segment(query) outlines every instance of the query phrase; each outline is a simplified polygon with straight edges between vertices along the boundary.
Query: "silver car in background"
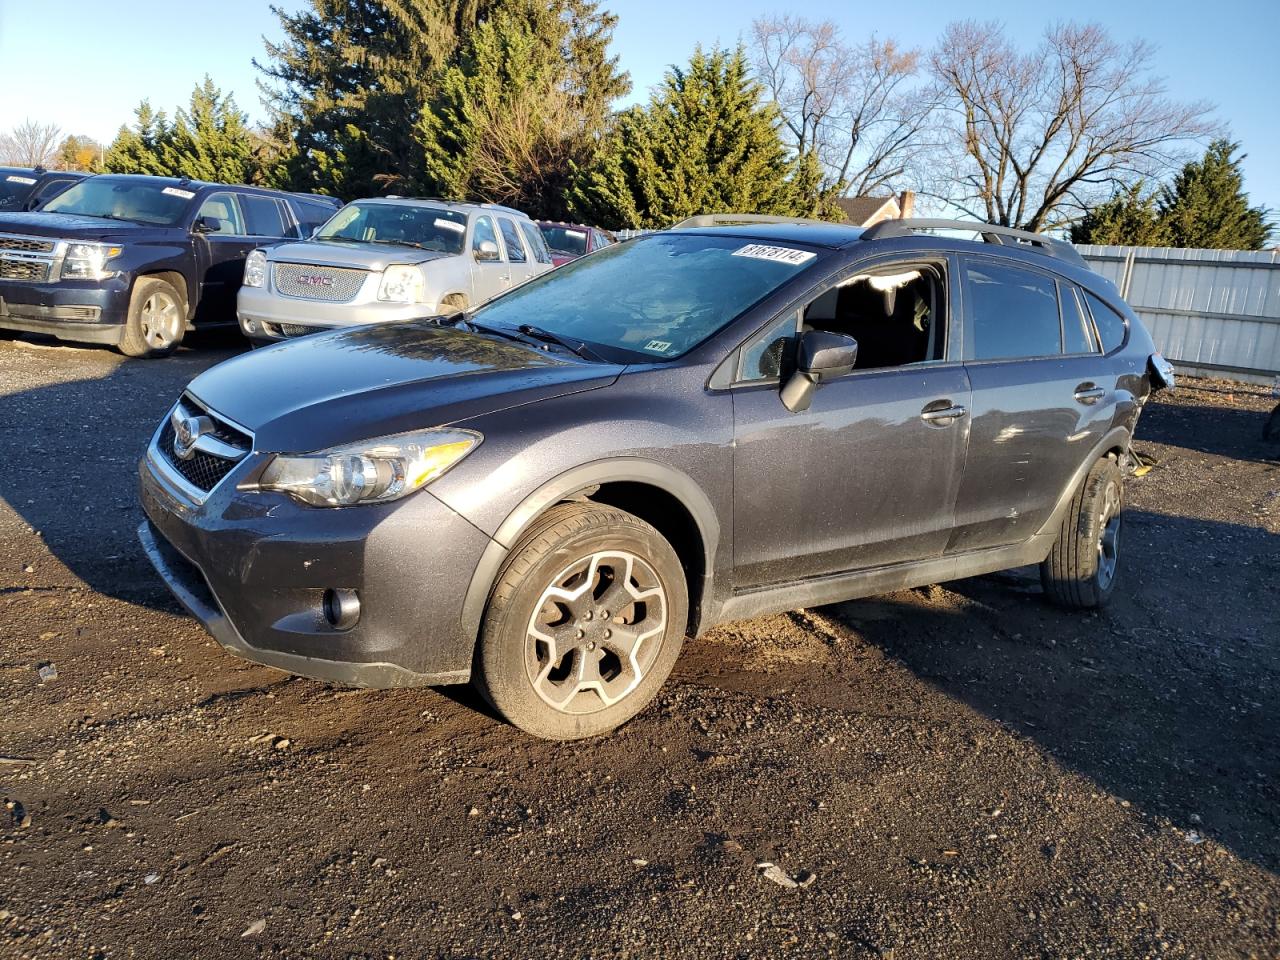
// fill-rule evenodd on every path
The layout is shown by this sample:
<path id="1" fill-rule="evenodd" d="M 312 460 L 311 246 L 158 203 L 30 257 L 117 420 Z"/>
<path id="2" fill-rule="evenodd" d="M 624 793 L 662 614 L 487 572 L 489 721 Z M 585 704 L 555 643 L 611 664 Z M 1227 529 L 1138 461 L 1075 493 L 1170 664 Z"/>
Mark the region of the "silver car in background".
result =
<path id="1" fill-rule="evenodd" d="M 381 198 L 351 202 L 336 213 L 307 240 L 280 244 L 253 251 L 248 257 L 237 309 L 241 330 L 258 344 L 308 334 L 318 330 L 457 312 L 477 305 L 552 268 L 552 257 L 537 226 L 522 212 L 505 206 L 419 199 Z"/>

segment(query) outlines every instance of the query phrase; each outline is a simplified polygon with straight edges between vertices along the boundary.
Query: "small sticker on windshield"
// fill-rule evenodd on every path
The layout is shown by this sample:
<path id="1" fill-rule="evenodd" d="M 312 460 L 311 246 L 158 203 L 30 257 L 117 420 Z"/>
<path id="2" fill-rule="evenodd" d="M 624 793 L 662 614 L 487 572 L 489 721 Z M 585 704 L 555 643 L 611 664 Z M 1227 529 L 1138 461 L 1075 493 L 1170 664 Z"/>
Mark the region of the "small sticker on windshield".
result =
<path id="1" fill-rule="evenodd" d="M 465 233 L 465 226 L 454 221 L 442 218 L 434 218 L 433 225 L 438 228 L 463 233 Z"/>
<path id="2" fill-rule="evenodd" d="M 8 175 L 5 179 L 9 182 L 18 183 L 26 185 L 33 185 L 37 183 L 36 179 L 18 175 Z"/>
<path id="3" fill-rule="evenodd" d="M 189 200 L 195 196 L 194 192 L 172 187 L 164 187 L 161 193 Z"/>
<path id="4" fill-rule="evenodd" d="M 672 343 L 658 340 L 650 340 L 645 346 L 646 350 L 655 352 L 664 353 L 669 351 L 672 347 Z"/>
<path id="5" fill-rule="evenodd" d="M 751 244 L 734 251 L 732 255 L 778 262 L 796 266 L 802 265 L 815 257 L 814 252 L 776 246 L 757 244 Z"/>

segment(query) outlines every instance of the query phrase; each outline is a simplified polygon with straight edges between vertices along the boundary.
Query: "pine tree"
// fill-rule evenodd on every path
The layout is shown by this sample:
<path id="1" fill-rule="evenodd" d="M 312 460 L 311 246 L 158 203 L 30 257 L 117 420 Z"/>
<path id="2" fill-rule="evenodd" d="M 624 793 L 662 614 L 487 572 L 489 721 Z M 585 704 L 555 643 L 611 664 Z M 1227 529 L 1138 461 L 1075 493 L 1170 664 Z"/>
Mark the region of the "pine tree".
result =
<path id="1" fill-rule="evenodd" d="M 796 215 L 813 213 L 819 202 L 816 180 L 806 174 L 803 160 L 791 159 L 778 131 L 778 118 L 774 107 L 762 105 L 762 87 L 750 77 L 743 49 L 707 52 L 698 47 L 686 68 L 672 67 L 646 106 L 633 108 L 619 115 L 594 164 L 580 170 L 569 195 L 570 206 L 581 219 L 610 227 L 663 227 L 690 215 L 722 211 Z"/>
<path id="2" fill-rule="evenodd" d="M 1269 211 L 1261 207 L 1250 207 L 1244 190 L 1241 166 L 1244 156 L 1234 157 L 1240 145 L 1224 138 L 1211 143 L 1202 159 L 1188 163 L 1169 186 L 1163 189 L 1160 200 L 1160 219 L 1167 229 L 1172 246 L 1193 248 L 1262 250 L 1274 225 L 1269 220 Z"/>
<path id="3" fill-rule="evenodd" d="M 1141 181 L 1113 195 L 1109 200 L 1089 210 L 1084 218 L 1071 228 L 1071 241 L 1077 244 L 1169 246 L 1169 234 L 1167 224 L 1161 219 L 1155 194 L 1147 191 L 1145 183 Z"/>
<path id="4" fill-rule="evenodd" d="M 249 183 L 255 179 L 257 172 L 254 150 L 256 140 L 249 128 L 247 115 L 240 111 L 232 97 L 223 95 L 207 75 L 203 82 L 194 88 L 188 109 L 179 109 L 162 147 L 162 156 L 171 175 L 219 183 Z"/>
<path id="5" fill-rule="evenodd" d="M 454 56 L 460 39 L 488 14 L 498 0 L 310 0 L 309 6 L 294 14 L 274 7 L 286 37 L 282 44 L 267 43 L 267 63 L 254 63 L 267 79 L 263 87 L 275 112 L 274 136 L 292 146 L 275 171 L 278 183 L 298 189 L 322 190 L 347 199 L 410 187 L 421 179 L 424 156 L 416 135 L 418 121 L 440 74 Z"/>
<path id="6" fill-rule="evenodd" d="M 106 152 L 103 163 L 104 171 L 114 173 L 170 175 L 164 156 L 164 146 L 169 136 L 169 126 L 165 113 L 154 111 L 149 102 L 145 99 L 135 110 L 135 122 L 132 127 L 122 126 L 115 139 Z"/>
<path id="7" fill-rule="evenodd" d="M 456 63 L 442 74 L 439 90 L 421 119 L 419 134 L 425 156 L 424 191 L 458 199 L 476 199 L 514 205 L 535 216 L 560 219 L 567 215 L 564 198 L 574 166 L 588 162 L 608 118 L 610 101 L 626 94 L 631 85 L 607 50 L 617 18 L 599 11 L 592 0 L 516 0 L 495 11 L 471 33 Z"/>

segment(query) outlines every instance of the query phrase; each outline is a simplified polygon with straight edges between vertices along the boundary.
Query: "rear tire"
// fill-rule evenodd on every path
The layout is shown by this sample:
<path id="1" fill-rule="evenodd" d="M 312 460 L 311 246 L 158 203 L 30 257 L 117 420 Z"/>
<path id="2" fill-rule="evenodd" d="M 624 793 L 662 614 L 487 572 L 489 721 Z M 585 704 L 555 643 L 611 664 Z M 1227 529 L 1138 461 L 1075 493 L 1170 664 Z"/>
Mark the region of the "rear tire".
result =
<path id="1" fill-rule="evenodd" d="M 1101 607 L 1110 600 L 1118 578 L 1123 512 L 1123 473 L 1114 459 L 1106 458 L 1095 464 L 1073 497 L 1053 549 L 1040 566 L 1041 581 L 1047 597 L 1054 603 L 1067 608 L 1084 609 Z"/>
<path id="2" fill-rule="evenodd" d="M 157 277 L 144 277 L 137 280 L 134 286 L 119 350 L 127 356 L 139 358 L 157 358 L 170 355 L 175 351 L 185 335 L 187 320 L 187 303 L 182 294 L 169 282 Z"/>
<path id="3" fill-rule="evenodd" d="M 673 548 L 651 525 L 621 510 L 592 503 L 574 503 L 555 506 L 539 519 L 512 552 L 492 591 L 479 639 L 476 686 L 494 708 L 516 727 L 544 739 L 571 740 L 606 733 L 627 722 L 648 704 L 671 672 L 682 646 L 687 624 L 688 598 L 683 568 Z"/>

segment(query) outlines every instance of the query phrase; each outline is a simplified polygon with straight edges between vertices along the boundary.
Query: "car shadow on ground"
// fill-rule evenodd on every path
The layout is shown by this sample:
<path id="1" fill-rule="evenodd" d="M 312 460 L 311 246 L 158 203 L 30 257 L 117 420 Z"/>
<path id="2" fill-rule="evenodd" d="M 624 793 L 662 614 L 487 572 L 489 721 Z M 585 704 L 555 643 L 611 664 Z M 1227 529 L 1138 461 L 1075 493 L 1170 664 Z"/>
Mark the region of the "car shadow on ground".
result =
<path id="1" fill-rule="evenodd" d="M 1134 446 L 1140 453 L 1149 442 L 1245 461 L 1280 461 L 1280 436 L 1274 440 L 1265 439 L 1263 435 L 1274 401 L 1267 395 L 1265 411 L 1244 407 L 1227 407 L 1164 403 L 1151 407 L 1142 419 Z"/>
<path id="2" fill-rule="evenodd" d="M 909 591 L 876 601 L 839 604 L 823 609 L 942 692 L 1032 741 L 1059 762 L 1153 817 L 1166 817 L 1189 838 L 1210 837 L 1270 871 L 1280 869 L 1280 760 L 1274 741 L 1275 718 L 1280 711 L 1280 606 L 1273 591 L 1280 582 L 1280 537 L 1260 528 L 1129 511 L 1126 520 L 1127 564 L 1112 604 L 1100 614 L 1056 609 L 1044 600 L 1035 568 L 950 583 L 928 591 Z M 1254 568 L 1240 577 L 1241 563 Z"/>

